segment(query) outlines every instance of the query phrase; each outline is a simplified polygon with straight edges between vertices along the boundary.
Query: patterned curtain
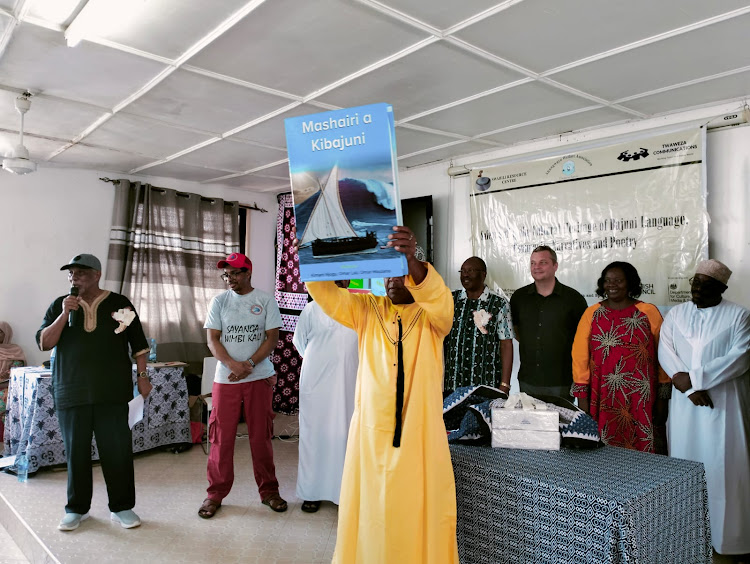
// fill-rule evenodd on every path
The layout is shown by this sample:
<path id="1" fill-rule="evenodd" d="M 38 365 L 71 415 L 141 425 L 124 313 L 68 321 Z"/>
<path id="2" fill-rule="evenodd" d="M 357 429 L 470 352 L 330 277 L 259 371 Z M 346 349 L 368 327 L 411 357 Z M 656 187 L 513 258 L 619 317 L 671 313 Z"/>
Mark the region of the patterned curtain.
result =
<path id="1" fill-rule="evenodd" d="M 299 266 L 297 254 L 292 254 L 289 249 L 292 241 L 291 230 L 295 223 L 292 198 L 291 194 L 280 194 L 278 198 L 279 206 L 278 210 L 276 247 L 277 251 L 276 267 L 277 277 L 275 296 L 279 306 L 283 323 L 280 333 L 279 342 L 272 356 L 272 361 L 276 369 L 278 379 L 273 400 L 273 411 L 289 415 L 297 413 L 299 402 L 299 378 L 301 359 L 292 342 L 293 336 L 299 315 L 307 302 L 307 294 L 305 286 L 299 277 Z"/>
<path id="2" fill-rule="evenodd" d="M 190 364 L 189 372 L 201 373 L 203 357 L 210 356 L 203 327 L 209 300 L 226 288 L 215 265 L 219 260 L 234 252 L 239 252 L 238 203 L 206 198 L 173 190 L 153 187 L 148 184 L 120 180 L 115 183 L 116 192 L 106 272 L 105 287 L 128 297 L 137 309 L 148 337 L 157 340 L 158 361 L 184 361 Z"/>

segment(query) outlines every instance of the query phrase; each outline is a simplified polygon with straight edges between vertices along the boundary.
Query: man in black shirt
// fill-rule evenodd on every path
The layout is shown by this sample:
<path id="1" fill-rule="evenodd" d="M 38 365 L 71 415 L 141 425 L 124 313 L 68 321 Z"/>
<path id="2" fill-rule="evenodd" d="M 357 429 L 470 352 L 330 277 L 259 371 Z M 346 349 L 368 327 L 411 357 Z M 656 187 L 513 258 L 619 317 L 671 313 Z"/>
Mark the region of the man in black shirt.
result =
<path id="1" fill-rule="evenodd" d="M 582 295 L 573 289 L 560 283 L 555 276 L 558 266 L 556 252 L 548 246 L 539 246 L 532 253 L 530 263 L 531 275 L 535 282 L 516 290 L 511 297 L 511 309 L 515 336 L 519 343 L 520 356 L 519 383 L 521 391 L 533 395 L 550 395 L 572 400 L 570 390 L 572 383 L 572 363 L 571 350 L 578 323 L 587 305 Z"/>
<path id="2" fill-rule="evenodd" d="M 65 448 L 68 470 L 68 503 L 58 529 L 64 531 L 75 530 L 88 515 L 92 497 L 91 440 L 95 435 L 108 494 L 111 519 L 126 529 L 140 526 L 140 519 L 132 510 L 135 504 L 135 494 L 131 431 L 128 425 L 128 403 L 133 397 L 131 349 L 136 362 L 138 371 L 137 385 L 139 393 L 145 397 L 152 391 L 146 368 L 149 348 L 139 319 L 131 302 L 122 295 L 100 289 L 101 263 L 94 255 L 80 253 L 59 270 L 67 270 L 70 284 L 78 289 L 78 295 L 59 296 L 49 307 L 37 335 L 37 341 L 41 350 L 56 349 L 52 378 L 53 396 Z M 69 326 L 69 315 L 72 311 L 72 322 Z"/>

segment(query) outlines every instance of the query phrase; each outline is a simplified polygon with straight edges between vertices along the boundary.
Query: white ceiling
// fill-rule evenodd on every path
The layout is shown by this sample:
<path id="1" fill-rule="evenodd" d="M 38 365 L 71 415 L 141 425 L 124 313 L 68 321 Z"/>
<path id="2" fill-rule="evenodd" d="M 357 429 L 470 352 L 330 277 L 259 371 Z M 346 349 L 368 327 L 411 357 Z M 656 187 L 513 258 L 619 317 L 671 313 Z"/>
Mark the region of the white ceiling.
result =
<path id="1" fill-rule="evenodd" d="M 225 185 L 255 191 L 281 191 L 289 188 L 283 118 L 383 101 L 394 104 L 400 167 L 410 167 L 569 132 L 630 121 L 750 97 L 750 2 L 731 0 L 505 0 L 149 0 L 0 0 L 0 153 L 16 143 L 19 119 L 12 100 L 25 89 L 35 94 L 25 122 L 25 143 L 36 161 L 129 175 L 143 174 Z M 92 14 L 106 10 L 108 18 L 74 47 L 67 47 L 65 36 Z"/>

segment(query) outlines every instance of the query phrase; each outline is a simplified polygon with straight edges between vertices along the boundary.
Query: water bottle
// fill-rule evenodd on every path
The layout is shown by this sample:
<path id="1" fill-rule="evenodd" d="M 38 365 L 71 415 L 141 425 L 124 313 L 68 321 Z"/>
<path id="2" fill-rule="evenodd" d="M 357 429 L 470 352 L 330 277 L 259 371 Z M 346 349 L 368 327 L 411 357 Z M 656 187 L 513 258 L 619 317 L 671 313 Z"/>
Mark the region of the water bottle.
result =
<path id="1" fill-rule="evenodd" d="M 53 347 L 50 354 L 50 371 L 54 371 L 54 364 L 56 356 L 56 347 Z"/>
<path id="2" fill-rule="evenodd" d="M 17 455 L 15 464 L 17 473 L 18 482 L 24 483 L 27 482 L 28 474 L 28 459 L 25 452 Z"/>
<path id="3" fill-rule="evenodd" d="M 148 356 L 148 361 L 151 362 L 156 362 L 157 360 L 157 344 L 154 338 L 150 338 L 150 350 Z"/>

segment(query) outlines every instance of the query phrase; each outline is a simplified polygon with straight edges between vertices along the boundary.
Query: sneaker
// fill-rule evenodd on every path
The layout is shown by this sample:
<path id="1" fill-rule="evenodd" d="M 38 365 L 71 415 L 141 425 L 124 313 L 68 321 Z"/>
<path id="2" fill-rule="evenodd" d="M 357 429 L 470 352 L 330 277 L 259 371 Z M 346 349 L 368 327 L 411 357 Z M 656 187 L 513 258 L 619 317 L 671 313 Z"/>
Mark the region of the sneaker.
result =
<path id="1" fill-rule="evenodd" d="M 118 512 L 111 512 L 111 520 L 115 522 L 119 522 L 123 528 L 129 529 L 137 527 L 141 525 L 141 521 L 138 515 L 134 511 L 130 510 L 126 510 Z"/>
<path id="2" fill-rule="evenodd" d="M 89 516 L 88 512 L 84 514 L 72 513 L 66 513 L 58 525 L 58 530 L 63 531 L 71 531 L 77 529 L 82 521 L 87 519 Z"/>

